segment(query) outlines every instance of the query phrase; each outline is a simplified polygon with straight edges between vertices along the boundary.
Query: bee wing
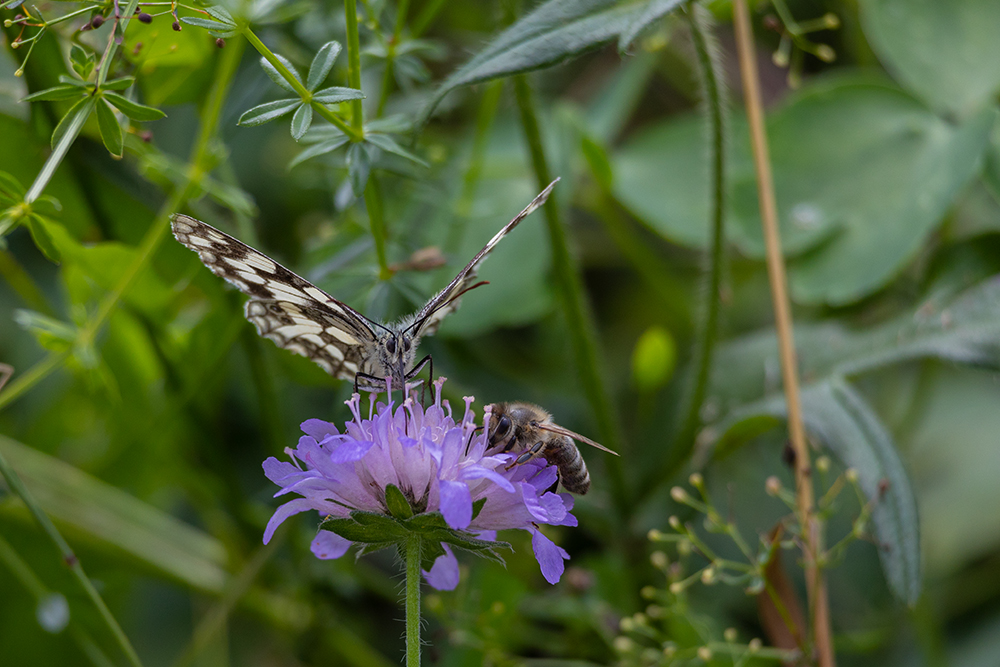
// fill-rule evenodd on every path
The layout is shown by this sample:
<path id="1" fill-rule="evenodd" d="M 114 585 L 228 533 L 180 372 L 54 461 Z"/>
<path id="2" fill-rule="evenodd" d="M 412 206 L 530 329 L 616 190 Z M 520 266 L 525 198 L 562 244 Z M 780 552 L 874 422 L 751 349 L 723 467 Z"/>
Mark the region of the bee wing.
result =
<path id="1" fill-rule="evenodd" d="M 619 456 L 618 453 L 592 440 L 570 430 L 555 424 L 540 424 L 536 426 L 541 430 L 547 431 L 570 437 L 579 442 L 587 444 L 614 455 Z"/>
<path id="2" fill-rule="evenodd" d="M 516 226 L 525 218 L 545 203 L 559 179 L 557 178 L 529 203 L 525 209 L 499 231 L 486 245 L 447 286 L 434 296 L 414 317 L 413 323 L 409 328 L 413 330 L 413 337 L 418 338 L 424 335 L 435 333 L 443 318 L 458 308 L 461 297 L 464 293 L 484 283 L 475 283 L 479 266 L 498 243 Z"/>

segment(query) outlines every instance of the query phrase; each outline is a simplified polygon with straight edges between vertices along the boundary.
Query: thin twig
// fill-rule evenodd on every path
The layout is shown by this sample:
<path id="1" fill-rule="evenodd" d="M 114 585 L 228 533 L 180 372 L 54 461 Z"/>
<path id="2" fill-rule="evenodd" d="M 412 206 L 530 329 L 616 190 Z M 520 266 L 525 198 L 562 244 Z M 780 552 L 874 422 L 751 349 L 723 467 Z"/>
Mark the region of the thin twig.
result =
<path id="1" fill-rule="evenodd" d="M 803 426 L 789 298 L 777 221 L 777 211 L 767 143 L 753 38 L 748 12 L 744 0 L 733 2 L 737 49 L 757 177 L 761 216 L 766 246 L 768 272 L 774 307 L 784 389 L 787 404 L 789 435 L 796 457 L 795 467 L 797 512 L 806 539 L 804 550 L 807 591 L 814 639 L 819 667 L 835 666 L 829 622 L 829 611 L 825 585 L 816 559 L 822 548 L 819 525 L 813 514 L 813 491 L 810 460 Z"/>

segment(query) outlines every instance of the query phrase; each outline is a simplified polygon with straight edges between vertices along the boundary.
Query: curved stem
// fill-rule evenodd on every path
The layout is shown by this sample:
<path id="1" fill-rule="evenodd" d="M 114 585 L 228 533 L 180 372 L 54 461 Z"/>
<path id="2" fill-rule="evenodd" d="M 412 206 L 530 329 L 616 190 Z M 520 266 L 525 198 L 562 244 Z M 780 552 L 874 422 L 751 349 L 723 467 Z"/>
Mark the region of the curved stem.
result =
<path id="1" fill-rule="evenodd" d="M 405 605 L 406 627 L 406 667 L 419 667 L 421 642 L 420 637 L 420 594 L 421 572 L 420 568 L 421 558 L 421 537 L 412 532 L 406 543 L 406 598 Z"/>
<path id="2" fill-rule="evenodd" d="M 707 391 L 717 333 L 720 304 L 720 293 L 724 261 L 725 194 L 724 145 L 724 114 L 722 84 L 720 79 L 721 65 L 716 61 L 717 50 L 712 42 L 708 12 L 696 4 L 691 4 L 685 14 L 691 30 L 702 82 L 710 137 L 711 207 L 711 239 L 703 318 L 700 322 L 692 365 L 693 371 L 682 421 L 667 459 L 658 474 L 660 480 L 669 479 L 691 453 L 701 421 L 700 415 Z"/>

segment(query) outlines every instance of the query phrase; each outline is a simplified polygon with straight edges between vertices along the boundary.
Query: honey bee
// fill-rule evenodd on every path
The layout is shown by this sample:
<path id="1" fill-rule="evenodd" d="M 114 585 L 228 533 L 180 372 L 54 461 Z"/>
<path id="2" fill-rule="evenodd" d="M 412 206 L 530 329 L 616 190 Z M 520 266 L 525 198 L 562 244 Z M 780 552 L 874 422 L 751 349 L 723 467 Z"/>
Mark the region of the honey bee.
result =
<path id="1" fill-rule="evenodd" d="M 590 476 L 583 458 L 574 440 L 588 444 L 617 456 L 617 453 L 585 437 L 553 423 L 550 414 L 539 406 L 530 403 L 517 401 L 493 404 L 492 408 L 488 439 L 488 449 L 500 448 L 501 452 L 522 452 L 507 468 L 522 464 L 540 455 L 557 468 L 560 480 L 567 491 L 581 495 L 586 494 L 590 487 Z"/>

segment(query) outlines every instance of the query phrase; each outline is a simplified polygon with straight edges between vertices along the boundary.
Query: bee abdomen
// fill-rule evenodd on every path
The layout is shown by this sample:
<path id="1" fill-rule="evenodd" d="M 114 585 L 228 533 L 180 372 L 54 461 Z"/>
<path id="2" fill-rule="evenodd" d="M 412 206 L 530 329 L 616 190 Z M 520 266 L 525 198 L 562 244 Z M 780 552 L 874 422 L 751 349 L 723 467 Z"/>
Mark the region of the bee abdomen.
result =
<path id="1" fill-rule="evenodd" d="M 558 467 L 563 487 L 569 492 L 581 495 L 586 494 L 590 486 L 590 476 L 579 448 L 567 437 L 561 446 L 551 448 L 546 458 Z"/>

